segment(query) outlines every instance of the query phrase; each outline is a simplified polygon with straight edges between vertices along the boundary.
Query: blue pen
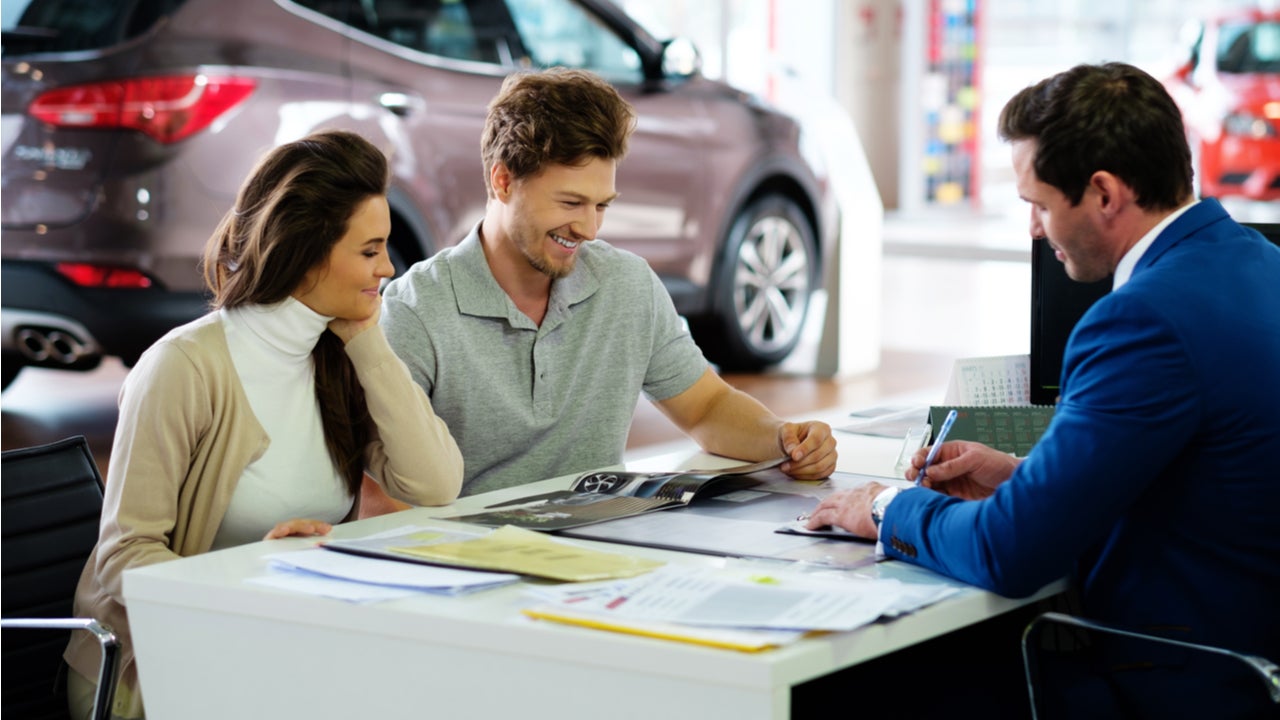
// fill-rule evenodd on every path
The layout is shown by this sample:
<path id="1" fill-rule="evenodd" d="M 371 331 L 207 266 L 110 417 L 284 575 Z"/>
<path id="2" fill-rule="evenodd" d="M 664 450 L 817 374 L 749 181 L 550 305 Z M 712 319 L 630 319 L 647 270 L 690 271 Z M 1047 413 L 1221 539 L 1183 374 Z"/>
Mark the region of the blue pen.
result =
<path id="1" fill-rule="evenodd" d="M 951 409 L 948 413 L 927 455 L 924 463 L 915 481 L 915 486 L 921 486 L 926 476 L 926 470 L 936 457 L 939 447 L 944 441 L 957 416 L 957 409 Z"/>

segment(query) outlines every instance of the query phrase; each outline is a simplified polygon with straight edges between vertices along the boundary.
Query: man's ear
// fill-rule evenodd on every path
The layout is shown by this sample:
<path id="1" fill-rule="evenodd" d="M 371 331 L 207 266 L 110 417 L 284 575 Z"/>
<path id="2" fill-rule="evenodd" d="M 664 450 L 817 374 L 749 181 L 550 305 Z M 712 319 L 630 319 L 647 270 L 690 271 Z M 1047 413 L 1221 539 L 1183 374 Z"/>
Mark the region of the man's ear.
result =
<path id="1" fill-rule="evenodd" d="M 1117 176 L 1107 171 L 1097 171 L 1089 179 L 1089 190 L 1093 193 L 1098 211 L 1107 219 L 1114 219 L 1117 215 L 1134 202 L 1135 196 L 1133 190 Z"/>
<path id="2" fill-rule="evenodd" d="M 495 162 L 491 168 L 489 174 L 489 181 L 490 189 L 494 197 L 504 202 L 510 197 L 512 184 L 514 180 L 508 168 L 501 162 Z"/>

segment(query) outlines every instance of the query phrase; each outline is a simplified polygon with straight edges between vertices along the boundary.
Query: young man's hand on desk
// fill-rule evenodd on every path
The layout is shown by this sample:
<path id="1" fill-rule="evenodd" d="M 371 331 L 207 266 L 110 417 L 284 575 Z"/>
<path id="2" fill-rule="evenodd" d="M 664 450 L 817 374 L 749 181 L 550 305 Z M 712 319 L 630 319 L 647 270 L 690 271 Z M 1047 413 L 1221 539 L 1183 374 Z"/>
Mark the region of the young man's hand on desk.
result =
<path id="1" fill-rule="evenodd" d="M 779 441 L 782 449 L 789 459 L 780 466 L 781 471 L 796 480 L 819 480 L 829 477 L 835 470 L 837 457 L 836 444 L 830 428 L 826 423 L 815 421 L 797 423 L 787 422 L 782 424 L 779 430 Z"/>

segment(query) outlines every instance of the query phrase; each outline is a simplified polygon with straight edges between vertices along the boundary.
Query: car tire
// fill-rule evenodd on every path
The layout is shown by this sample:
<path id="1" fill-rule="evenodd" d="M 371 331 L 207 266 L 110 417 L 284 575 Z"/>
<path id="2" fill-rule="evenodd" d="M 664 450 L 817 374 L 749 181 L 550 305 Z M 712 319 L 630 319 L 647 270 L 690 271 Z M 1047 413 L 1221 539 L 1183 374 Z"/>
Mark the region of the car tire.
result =
<path id="1" fill-rule="evenodd" d="M 712 289 L 712 313 L 690 321 L 691 331 L 707 359 L 724 371 L 756 371 L 784 360 L 797 345 L 801 337 L 817 273 L 818 257 L 814 231 L 808 218 L 795 202 L 783 195 L 767 194 L 751 202 L 735 218 L 728 232 Z"/>
<path id="2" fill-rule="evenodd" d="M 25 366 L 20 356 L 15 353 L 3 353 L 0 357 L 0 390 L 7 389 L 10 384 L 15 380 L 17 376 Z"/>

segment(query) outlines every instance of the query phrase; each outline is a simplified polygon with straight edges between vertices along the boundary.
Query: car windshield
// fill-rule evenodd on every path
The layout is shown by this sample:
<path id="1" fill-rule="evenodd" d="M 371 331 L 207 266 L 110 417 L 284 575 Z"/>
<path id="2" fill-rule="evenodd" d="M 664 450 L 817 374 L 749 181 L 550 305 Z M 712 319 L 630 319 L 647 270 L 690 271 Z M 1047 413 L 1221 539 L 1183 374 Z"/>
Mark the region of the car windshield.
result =
<path id="1" fill-rule="evenodd" d="M 3 56 L 93 50 L 112 46 L 145 32 L 161 17 L 173 12 L 185 0 L 6 0 L 3 5 Z"/>
<path id="2" fill-rule="evenodd" d="M 1264 22 L 1255 24 L 1225 24 L 1221 27 L 1218 60 L 1218 67 L 1221 72 L 1237 74 L 1250 73 L 1280 73 L 1280 22 Z"/>

